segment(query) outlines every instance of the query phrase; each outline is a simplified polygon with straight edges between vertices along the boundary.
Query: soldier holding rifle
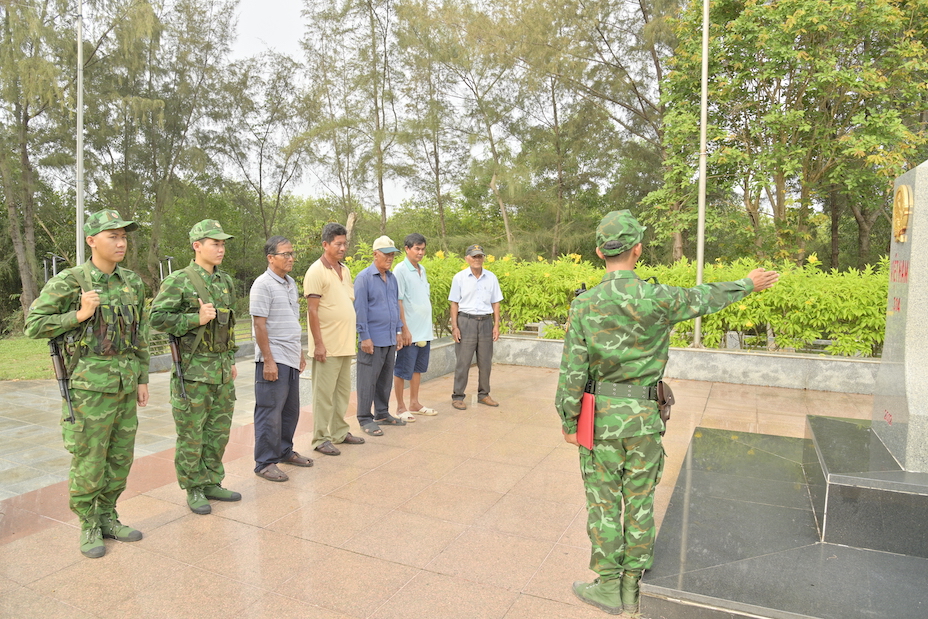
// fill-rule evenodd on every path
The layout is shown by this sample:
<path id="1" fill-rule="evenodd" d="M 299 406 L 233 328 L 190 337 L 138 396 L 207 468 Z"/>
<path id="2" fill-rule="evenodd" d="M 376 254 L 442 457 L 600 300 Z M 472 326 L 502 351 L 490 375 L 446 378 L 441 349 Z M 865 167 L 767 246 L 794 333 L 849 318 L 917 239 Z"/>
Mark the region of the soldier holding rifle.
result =
<path id="1" fill-rule="evenodd" d="M 235 291 L 233 278 L 219 267 L 224 259 L 226 240 L 234 237 L 225 233 L 217 220 L 206 219 L 194 225 L 188 235 L 196 256 L 186 268 L 171 273 L 164 281 L 152 305 L 151 319 L 153 328 L 164 332 L 175 339 L 174 347 L 179 354 L 180 374 L 175 370 L 171 386 L 171 402 L 177 433 L 175 468 L 180 487 L 186 491 L 188 507 L 197 515 L 211 514 L 210 500 L 239 501 L 242 494 L 221 487 L 225 472 L 222 460 L 229 438 L 235 399 L 234 381 L 237 375 L 233 354 L 237 348 L 234 335 L 235 318 L 234 313 Z"/>
<path id="2" fill-rule="evenodd" d="M 135 273 L 119 266 L 127 253 L 127 233 L 139 227 L 135 222 L 123 220 L 115 210 L 105 210 L 89 215 L 83 229 L 93 256 L 85 264 L 65 270 L 49 280 L 31 307 L 25 323 L 25 335 L 34 338 L 57 338 L 61 344 L 63 360 L 70 375 L 70 396 L 73 407 L 73 423 L 65 402 L 62 426 L 64 445 L 73 456 L 69 476 L 70 509 L 79 517 L 81 529 L 80 550 L 88 558 L 100 558 L 106 553 L 103 537 L 128 542 L 142 540 L 142 533 L 119 522 L 115 503 L 125 488 L 133 457 L 135 437 L 138 423 L 136 406 L 146 406 L 148 401 L 148 317 L 145 312 L 145 290 L 142 281 Z"/>

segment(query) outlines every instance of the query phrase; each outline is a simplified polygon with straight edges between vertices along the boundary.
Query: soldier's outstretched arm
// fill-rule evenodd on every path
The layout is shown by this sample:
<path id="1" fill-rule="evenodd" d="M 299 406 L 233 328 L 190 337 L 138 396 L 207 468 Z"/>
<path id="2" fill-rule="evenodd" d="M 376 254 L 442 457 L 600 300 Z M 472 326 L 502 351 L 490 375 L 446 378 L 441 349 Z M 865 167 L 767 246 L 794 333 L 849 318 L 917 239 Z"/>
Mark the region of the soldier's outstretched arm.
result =
<path id="1" fill-rule="evenodd" d="M 768 271 L 763 268 L 758 268 L 751 271 L 751 272 L 746 276 L 754 282 L 754 292 L 755 292 L 767 289 L 773 286 L 779 280 L 779 273 L 775 271 Z"/>

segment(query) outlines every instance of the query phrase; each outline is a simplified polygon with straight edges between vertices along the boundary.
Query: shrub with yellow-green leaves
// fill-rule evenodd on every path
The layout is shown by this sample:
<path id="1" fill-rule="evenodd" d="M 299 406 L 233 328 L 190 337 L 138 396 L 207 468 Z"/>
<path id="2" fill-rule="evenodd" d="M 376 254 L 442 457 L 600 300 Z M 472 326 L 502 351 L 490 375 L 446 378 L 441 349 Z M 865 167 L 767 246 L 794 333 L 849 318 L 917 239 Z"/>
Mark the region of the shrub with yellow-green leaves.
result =
<path id="1" fill-rule="evenodd" d="M 829 354 L 851 356 L 878 356 L 883 342 L 888 278 L 888 263 L 884 258 L 877 267 L 842 272 L 822 270 L 819 260 L 812 254 L 801 267 L 789 262 L 764 265 L 780 272 L 780 281 L 772 289 L 751 295 L 717 313 L 704 317 L 701 325 L 703 344 L 708 347 L 724 346 L 724 334 L 735 332 L 745 345 L 780 350 L 809 349 L 817 339 L 831 341 L 824 349 Z M 599 283 L 605 273 L 604 267 L 584 261 L 577 255 L 566 255 L 553 262 L 540 257 L 532 261 L 487 255 L 484 266 L 498 277 L 505 299 L 501 305 L 503 332 L 520 331 L 529 323 L 557 323 L 543 332 L 546 337 L 562 338 L 570 303 L 581 285 L 591 288 Z M 428 272 L 437 335 L 448 333 L 449 311 L 448 295 L 452 276 L 467 266 L 462 257 L 438 251 L 422 260 Z M 682 259 L 673 265 L 639 265 L 636 271 L 641 278 L 656 277 L 661 284 L 687 287 L 695 285 L 696 264 Z M 714 263 L 704 266 L 703 282 L 733 281 L 746 276 L 757 264 L 749 260 L 740 260 L 730 264 Z M 692 342 L 693 320 L 676 325 L 672 338 L 673 346 L 688 346 Z"/>

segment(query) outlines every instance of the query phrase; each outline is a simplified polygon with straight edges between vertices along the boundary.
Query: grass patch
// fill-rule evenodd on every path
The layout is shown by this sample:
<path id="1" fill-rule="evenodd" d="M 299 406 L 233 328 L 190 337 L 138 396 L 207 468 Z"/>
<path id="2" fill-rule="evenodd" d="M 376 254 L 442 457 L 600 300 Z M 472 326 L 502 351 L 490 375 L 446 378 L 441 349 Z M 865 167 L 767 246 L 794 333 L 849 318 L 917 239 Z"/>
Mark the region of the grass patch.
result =
<path id="1" fill-rule="evenodd" d="M 21 336 L 8 337 L 0 340 L 0 380 L 53 379 L 54 375 L 48 347 L 46 339 L 35 340 Z"/>

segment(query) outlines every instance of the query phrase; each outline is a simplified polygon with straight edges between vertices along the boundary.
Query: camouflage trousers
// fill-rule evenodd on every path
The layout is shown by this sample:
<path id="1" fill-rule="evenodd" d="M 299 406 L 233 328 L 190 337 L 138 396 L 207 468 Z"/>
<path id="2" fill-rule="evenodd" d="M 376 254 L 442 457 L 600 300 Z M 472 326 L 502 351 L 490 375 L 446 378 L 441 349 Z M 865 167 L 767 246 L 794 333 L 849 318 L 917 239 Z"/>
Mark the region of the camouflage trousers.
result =
<path id="1" fill-rule="evenodd" d="M 220 485 L 224 477 L 223 456 L 230 437 L 230 430 L 235 401 L 234 383 L 230 381 L 224 384 L 211 384 L 195 381 L 184 381 L 187 400 L 180 397 L 176 377 L 171 378 L 171 401 L 177 436 L 175 454 L 175 468 L 179 484 L 182 489 L 202 488 L 208 485 Z"/>
<path id="2" fill-rule="evenodd" d="M 100 515 L 117 518 L 116 501 L 126 487 L 128 476 L 133 460 L 135 438 L 138 425 L 136 392 L 118 393 L 103 393 L 71 388 L 75 420 L 73 424 L 69 422 L 67 406 L 63 405 L 62 431 L 64 446 L 72 455 L 69 477 L 69 508 L 80 517 L 81 523 L 97 523 Z"/>
<path id="3" fill-rule="evenodd" d="M 605 579 L 617 578 L 624 570 L 643 570 L 651 567 L 653 560 L 653 547 L 656 534 L 653 509 L 654 491 L 662 475 L 665 455 L 659 433 L 644 436 L 594 441 L 593 451 L 580 447 L 580 462 L 588 503 L 588 532 L 592 545 L 590 568 Z"/>

